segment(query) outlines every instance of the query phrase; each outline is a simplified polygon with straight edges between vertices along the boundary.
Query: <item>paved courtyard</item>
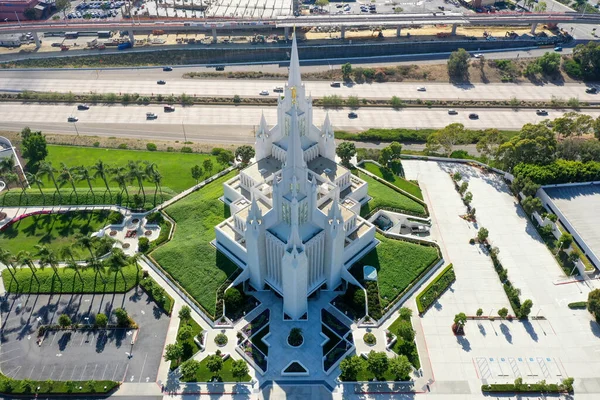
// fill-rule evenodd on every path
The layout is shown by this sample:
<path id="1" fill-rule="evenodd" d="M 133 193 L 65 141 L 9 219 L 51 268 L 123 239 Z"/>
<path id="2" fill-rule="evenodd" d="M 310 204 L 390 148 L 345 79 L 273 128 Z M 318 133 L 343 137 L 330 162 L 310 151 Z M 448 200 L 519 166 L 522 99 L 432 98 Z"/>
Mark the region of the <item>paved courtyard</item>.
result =
<path id="1" fill-rule="evenodd" d="M 583 393 L 599 384 L 598 375 L 600 368 L 600 330 L 587 311 L 571 310 L 566 306 L 569 302 L 585 300 L 590 289 L 586 283 L 554 285 L 563 273 L 501 178 L 464 165 L 405 160 L 404 167 L 408 179 L 418 179 L 430 208 L 434 225 L 432 236 L 442 246 L 446 263 L 453 263 L 457 278 L 456 282 L 421 319 L 435 380 L 432 393 L 480 393 L 480 385 L 485 382 L 508 383 L 520 376 L 527 382 L 534 382 L 544 379 L 548 382 L 556 382 L 567 376 L 575 377 L 576 392 Z M 510 306 L 490 259 L 479 246 L 467 243 L 481 226 L 488 228 L 491 244 L 500 248 L 500 258 L 513 284 L 521 290 L 521 300 L 531 299 L 534 305 L 531 315 L 545 316 L 546 320 L 514 321 L 469 321 L 466 326 L 466 336 L 457 338 L 451 332 L 454 315 L 462 311 L 473 316 L 478 308 L 482 308 L 485 315 L 497 316 L 498 309 Z M 459 170 L 469 185 L 477 215 L 478 224 L 471 224 L 459 218 L 466 210 L 454 188 L 448 172 Z"/>
<path id="2" fill-rule="evenodd" d="M 170 318 L 152 302 L 144 291 L 134 289 L 125 294 L 67 295 L 6 295 L 1 304 L 1 314 L 2 328 L 1 332 L 0 363 L 2 373 L 13 378 L 41 380 L 75 380 L 106 379 L 129 382 L 155 382 Z M 60 314 L 67 313 L 75 323 L 93 323 L 94 315 L 101 312 L 108 314 L 117 307 L 124 307 L 140 328 L 139 330 L 68 331 L 48 332 L 41 345 L 37 345 L 37 328 L 43 324 L 56 323 Z"/>

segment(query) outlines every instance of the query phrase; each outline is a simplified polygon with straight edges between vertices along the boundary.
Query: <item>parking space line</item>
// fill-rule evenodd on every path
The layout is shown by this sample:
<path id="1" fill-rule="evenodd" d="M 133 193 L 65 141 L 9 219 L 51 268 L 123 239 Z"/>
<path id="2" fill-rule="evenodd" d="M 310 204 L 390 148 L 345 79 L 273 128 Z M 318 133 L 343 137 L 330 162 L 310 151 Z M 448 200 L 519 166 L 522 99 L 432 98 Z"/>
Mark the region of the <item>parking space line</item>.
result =
<path id="1" fill-rule="evenodd" d="M 68 380 L 73 380 L 73 375 L 75 372 L 77 368 L 76 364 L 73 368 L 73 370 L 70 376 L 70 379 Z"/>
<path id="2" fill-rule="evenodd" d="M 104 371 L 102 375 L 102 379 L 100 380 L 104 380 L 104 378 L 106 371 L 108 367 L 108 363 L 107 365 L 106 363 Z"/>
<path id="3" fill-rule="evenodd" d="M 86 336 L 85 334 L 80 335 L 82 336 L 80 344 L 81 347 L 84 343 Z"/>
<path id="4" fill-rule="evenodd" d="M 57 366 L 53 366 L 52 369 L 52 373 L 51 371 L 49 378 L 47 379 L 52 379 L 52 375 L 54 374 L 56 367 Z"/>
<path id="5" fill-rule="evenodd" d="M 39 375 L 39 379 L 37 380 L 41 380 L 45 379 L 43 377 L 43 373 L 45 369 L 46 365 L 44 365 L 42 369 L 42 370 Z"/>
<path id="6" fill-rule="evenodd" d="M 21 366 L 16 366 L 14 369 L 9 372 L 5 373 L 4 375 L 8 377 L 11 377 L 12 374 L 12 377 L 16 376 L 16 373 L 21 370 Z"/>
<path id="7" fill-rule="evenodd" d="M 98 364 L 95 364 L 94 370 L 90 379 L 94 379 L 95 378 L 95 374 L 98 366 Z"/>
<path id="8" fill-rule="evenodd" d="M 117 371 L 117 369 L 119 365 L 119 364 L 118 362 L 115 366 L 115 369 L 113 373 L 111 381 L 112 380 L 113 380 L 113 382 Z"/>
<path id="9" fill-rule="evenodd" d="M 84 370 L 83 370 L 79 380 L 83 380 L 83 377 L 87 368 L 87 364 L 84 366 Z"/>
<path id="10" fill-rule="evenodd" d="M 543 374 L 545 378 L 549 378 L 550 377 L 550 373 L 546 364 L 543 358 L 541 357 L 537 357 L 537 361 Z"/>
<path id="11" fill-rule="evenodd" d="M 518 367 L 516 362 L 514 358 L 509 358 L 509 363 L 513 373 L 514 377 L 521 377 L 521 374 Z"/>
<path id="12" fill-rule="evenodd" d="M 34 365 L 31 370 L 29 375 L 28 378 L 31 379 L 31 377 L 36 366 L 37 365 Z"/>
<path id="13" fill-rule="evenodd" d="M 546 359 L 546 365 L 547 363 L 549 369 L 554 376 L 562 376 L 562 374 L 555 359 L 547 358 Z"/>
<path id="14" fill-rule="evenodd" d="M 10 361 L 15 360 L 21 357 L 21 355 L 19 355 L 17 356 L 6 360 L 0 361 L 0 364 Z"/>
<path id="15" fill-rule="evenodd" d="M 63 370 L 62 370 L 58 380 L 61 381 L 62 379 L 62 377 L 66 368 L 67 367 L 63 367 Z"/>
<path id="16" fill-rule="evenodd" d="M 20 347 L 15 347 L 13 348 L 8 350 L 1 353 L 0 352 L 0 357 L 4 357 L 7 354 L 13 351 L 17 351 L 20 350 Z M 4 348 L 6 348 L 6 345 L 1 346 Z"/>
<path id="17" fill-rule="evenodd" d="M 50 344 L 51 345 L 53 345 L 55 340 L 56 340 L 56 337 L 58 336 L 55 331 L 52 335 L 52 340 Z"/>
<path id="18" fill-rule="evenodd" d="M 537 376 L 539 375 L 537 366 L 534 362 L 534 358 L 530 357 L 526 359 L 526 362 L 528 366 L 530 371 L 530 375 L 528 376 Z"/>

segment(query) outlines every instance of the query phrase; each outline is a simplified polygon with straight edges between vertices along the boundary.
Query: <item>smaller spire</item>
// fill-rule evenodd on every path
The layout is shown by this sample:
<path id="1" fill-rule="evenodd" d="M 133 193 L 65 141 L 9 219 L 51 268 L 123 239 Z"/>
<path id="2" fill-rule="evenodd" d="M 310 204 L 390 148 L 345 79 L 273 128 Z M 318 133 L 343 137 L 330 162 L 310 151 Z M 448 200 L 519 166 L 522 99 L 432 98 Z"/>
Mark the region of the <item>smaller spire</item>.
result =
<path id="1" fill-rule="evenodd" d="M 291 228 L 290 233 L 287 244 L 287 248 L 289 252 L 301 252 L 304 250 L 304 246 L 300 238 L 299 231 L 299 222 L 298 201 L 296 197 L 293 197 L 291 203 Z"/>
<path id="2" fill-rule="evenodd" d="M 260 207 L 259 207 L 254 193 L 252 193 L 251 198 L 251 203 L 247 218 L 248 221 L 261 219 L 262 215 L 262 213 Z"/>
<path id="3" fill-rule="evenodd" d="M 261 136 L 267 134 L 268 132 L 268 128 L 266 120 L 263 112 L 262 111 L 261 118 L 259 125 L 259 128 L 257 134 L 257 136 Z"/>
<path id="4" fill-rule="evenodd" d="M 329 214 L 328 217 L 333 221 L 342 220 L 341 213 L 339 195 L 339 188 L 337 187 L 336 186 L 333 202 L 328 214 Z"/>
<path id="5" fill-rule="evenodd" d="M 331 133 L 333 132 L 332 125 L 330 121 L 329 114 L 327 110 L 326 115 L 322 128 L 322 133 L 327 137 L 331 137 Z"/>
<path id="6" fill-rule="evenodd" d="M 299 87 L 302 85 L 299 59 L 297 45 L 296 34 L 294 31 L 293 37 L 291 53 L 289 70 L 288 87 Z"/>

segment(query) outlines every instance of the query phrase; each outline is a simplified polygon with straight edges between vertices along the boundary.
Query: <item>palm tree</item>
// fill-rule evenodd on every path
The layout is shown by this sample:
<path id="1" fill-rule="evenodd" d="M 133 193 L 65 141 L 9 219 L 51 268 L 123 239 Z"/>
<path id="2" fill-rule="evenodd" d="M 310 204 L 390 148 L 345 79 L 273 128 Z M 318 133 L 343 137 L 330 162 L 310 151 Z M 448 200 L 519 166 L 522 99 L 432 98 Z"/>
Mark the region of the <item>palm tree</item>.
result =
<path id="1" fill-rule="evenodd" d="M 136 180 L 139 186 L 139 187 L 143 194 L 143 201 L 145 205 L 146 200 L 145 189 L 144 191 L 143 181 L 146 176 L 145 170 L 141 166 L 139 162 L 129 161 L 128 165 L 129 171 L 129 177 L 131 181 Z"/>
<path id="2" fill-rule="evenodd" d="M 162 190 L 161 186 L 162 176 L 156 169 L 155 171 L 153 171 L 151 175 L 149 175 L 151 182 L 155 184 L 154 202 L 154 206 L 156 206 L 156 195 L 157 191 L 160 191 L 161 197 L 161 202 L 162 200 Z"/>
<path id="3" fill-rule="evenodd" d="M 62 284 L 62 280 L 58 274 L 58 261 L 54 252 L 52 249 L 50 249 L 43 245 L 34 245 L 37 251 L 36 256 L 40 257 L 39 258 L 39 264 L 42 269 L 48 264 L 53 270 L 55 275 L 59 280 Z"/>
<path id="4" fill-rule="evenodd" d="M 33 258 L 30 252 L 23 250 L 21 250 L 17 255 L 16 259 L 18 263 L 22 266 L 27 266 L 32 272 L 32 274 L 39 286 L 39 281 L 36 274 L 36 268 L 33 261 Z"/>
<path id="5" fill-rule="evenodd" d="M 0 263 L 4 264 L 11 275 L 18 289 L 18 282 L 16 278 L 15 277 L 16 269 L 15 260 L 16 262 L 14 255 L 9 251 L 3 248 L 0 248 Z"/>
<path id="6" fill-rule="evenodd" d="M 61 258 L 67 260 L 67 266 L 65 267 L 74 269 L 76 273 L 79 277 L 83 285 L 83 279 L 80 272 L 79 264 L 75 260 L 75 252 L 72 246 L 66 245 L 59 250 L 59 254 Z"/>
<path id="7" fill-rule="evenodd" d="M 85 166 L 81 166 L 77 168 L 77 173 L 76 177 L 79 182 L 84 181 L 86 181 L 94 199 L 95 199 L 95 196 L 91 182 L 92 175 L 91 177 L 90 172 Z"/>
<path id="8" fill-rule="evenodd" d="M 112 195 L 108 184 L 108 178 L 109 170 L 110 170 L 109 166 L 103 163 L 104 162 L 100 160 L 94 165 L 90 167 L 95 171 L 93 175 L 94 179 L 100 178 L 102 179 L 108 192 Z"/>
<path id="9" fill-rule="evenodd" d="M 61 162 L 61 168 L 60 173 L 58 179 L 61 186 L 64 185 L 69 184 L 72 186 L 73 194 L 74 192 L 76 198 L 76 202 L 78 202 L 78 196 L 75 185 L 75 180 L 72 173 L 74 169 L 68 168 L 66 164 Z"/>
<path id="10" fill-rule="evenodd" d="M 53 182 L 54 185 L 59 196 L 59 198 L 62 202 L 62 196 L 59 189 L 54 173 L 57 172 L 55 168 L 53 168 L 51 162 L 48 162 L 44 161 L 40 163 L 39 172 L 44 175 Z"/>
<path id="11" fill-rule="evenodd" d="M 29 180 L 30 185 L 36 185 L 38 188 L 42 196 L 43 202 L 45 205 L 45 197 L 42 188 L 43 184 L 42 175 L 39 171 L 33 174 L 28 172 L 27 171 L 26 175 L 28 182 Z"/>
<path id="12" fill-rule="evenodd" d="M 3 174 L 9 172 L 13 172 L 15 167 L 15 161 L 13 156 L 12 155 L 8 158 L 3 158 L 0 162 L 0 173 Z"/>
<path id="13" fill-rule="evenodd" d="M 126 283 L 126 279 L 122 269 L 129 264 L 129 260 L 127 256 L 121 248 L 117 247 L 113 247 L 110 252 L 110 256 L 106 259 L 106 263 L 111 271 L 120 272 L 124 282 Z"/>
<path id="14" fill-rule="evenodd" d="M 82 290 L 83 292 L 84 285 L 84 281 L 81 275 L 80 270 L 84 266 L 80 266 L 76 261 L 72 260 L 67 260 L 66 263 L 65 268 L 68 268 L 73 269 L 78 276 L 81 282 L 82 286 Z"/>
<path id="15" fill-rule="evenodd" d="M 4 173 L 3 178 L 5 182 L 7 191 L 8 192 L 10 191 L 10 187 L 11 183 L 16 183 L 18 180 L 18 175 L 12 172 L 6 172 L 8 173 Z"/>
<path id="16" fill-rule="evenodd" d="M 90 254 L 91 259 L 96 259 L 95 255 L 93 251 L 94 247 L 94 241 L 92 237 L 85 235 L 80 234 L 76 235 L 76 246 L 83 249 L 87 250 Z"/>
<path id="17" fill-rule="evenodd" d="M 125 191 L 127 198 L 128 199 L 129 199 L 128 190 L 127 191 L 128 176 L 121 170 L 117 170 L 114 175 L 112 179 L 112 180 L 116 182 L 121 189 L 121 195 L 123 191 Z"/>

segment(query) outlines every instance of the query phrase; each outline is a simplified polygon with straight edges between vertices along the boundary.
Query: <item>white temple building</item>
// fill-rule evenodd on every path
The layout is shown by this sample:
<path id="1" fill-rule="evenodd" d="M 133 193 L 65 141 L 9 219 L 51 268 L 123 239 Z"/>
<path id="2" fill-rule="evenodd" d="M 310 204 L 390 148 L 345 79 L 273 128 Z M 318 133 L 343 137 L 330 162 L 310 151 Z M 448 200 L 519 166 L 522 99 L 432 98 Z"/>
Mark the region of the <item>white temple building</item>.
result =
<path id="1" fill-rule="evenodd" d="M 292 47 L 288 81 L 286 85 L 283 98 L 279 98 L 277 124 L 269 130 L 263 114 L 256 135 L 256 161 L 224 184 L 224 201 L 230 206 L 231 216 L 216 227 L 216 247 L 244 270 L 233 284 L 247 281 L 256 290 L 272 289 L 283 297 L 283 309 L 286 318 L 298 320 L 307 314 L 309 295 L 318 290 L 334 290 L 342 283 L 342 279 L 354 281 L 347 269 L 374 247 L 378 242 L 375 238 L 375 226 L 359 216 L 361 205 L 369 200 L 366 182 L 351 174 L 350 170 L 336 163 L 334 132 L 327 115 L 321 128 L 313 125 L 312 98 L 306 94 L 301 78 L 296 40 L 294 35 Z"/>

